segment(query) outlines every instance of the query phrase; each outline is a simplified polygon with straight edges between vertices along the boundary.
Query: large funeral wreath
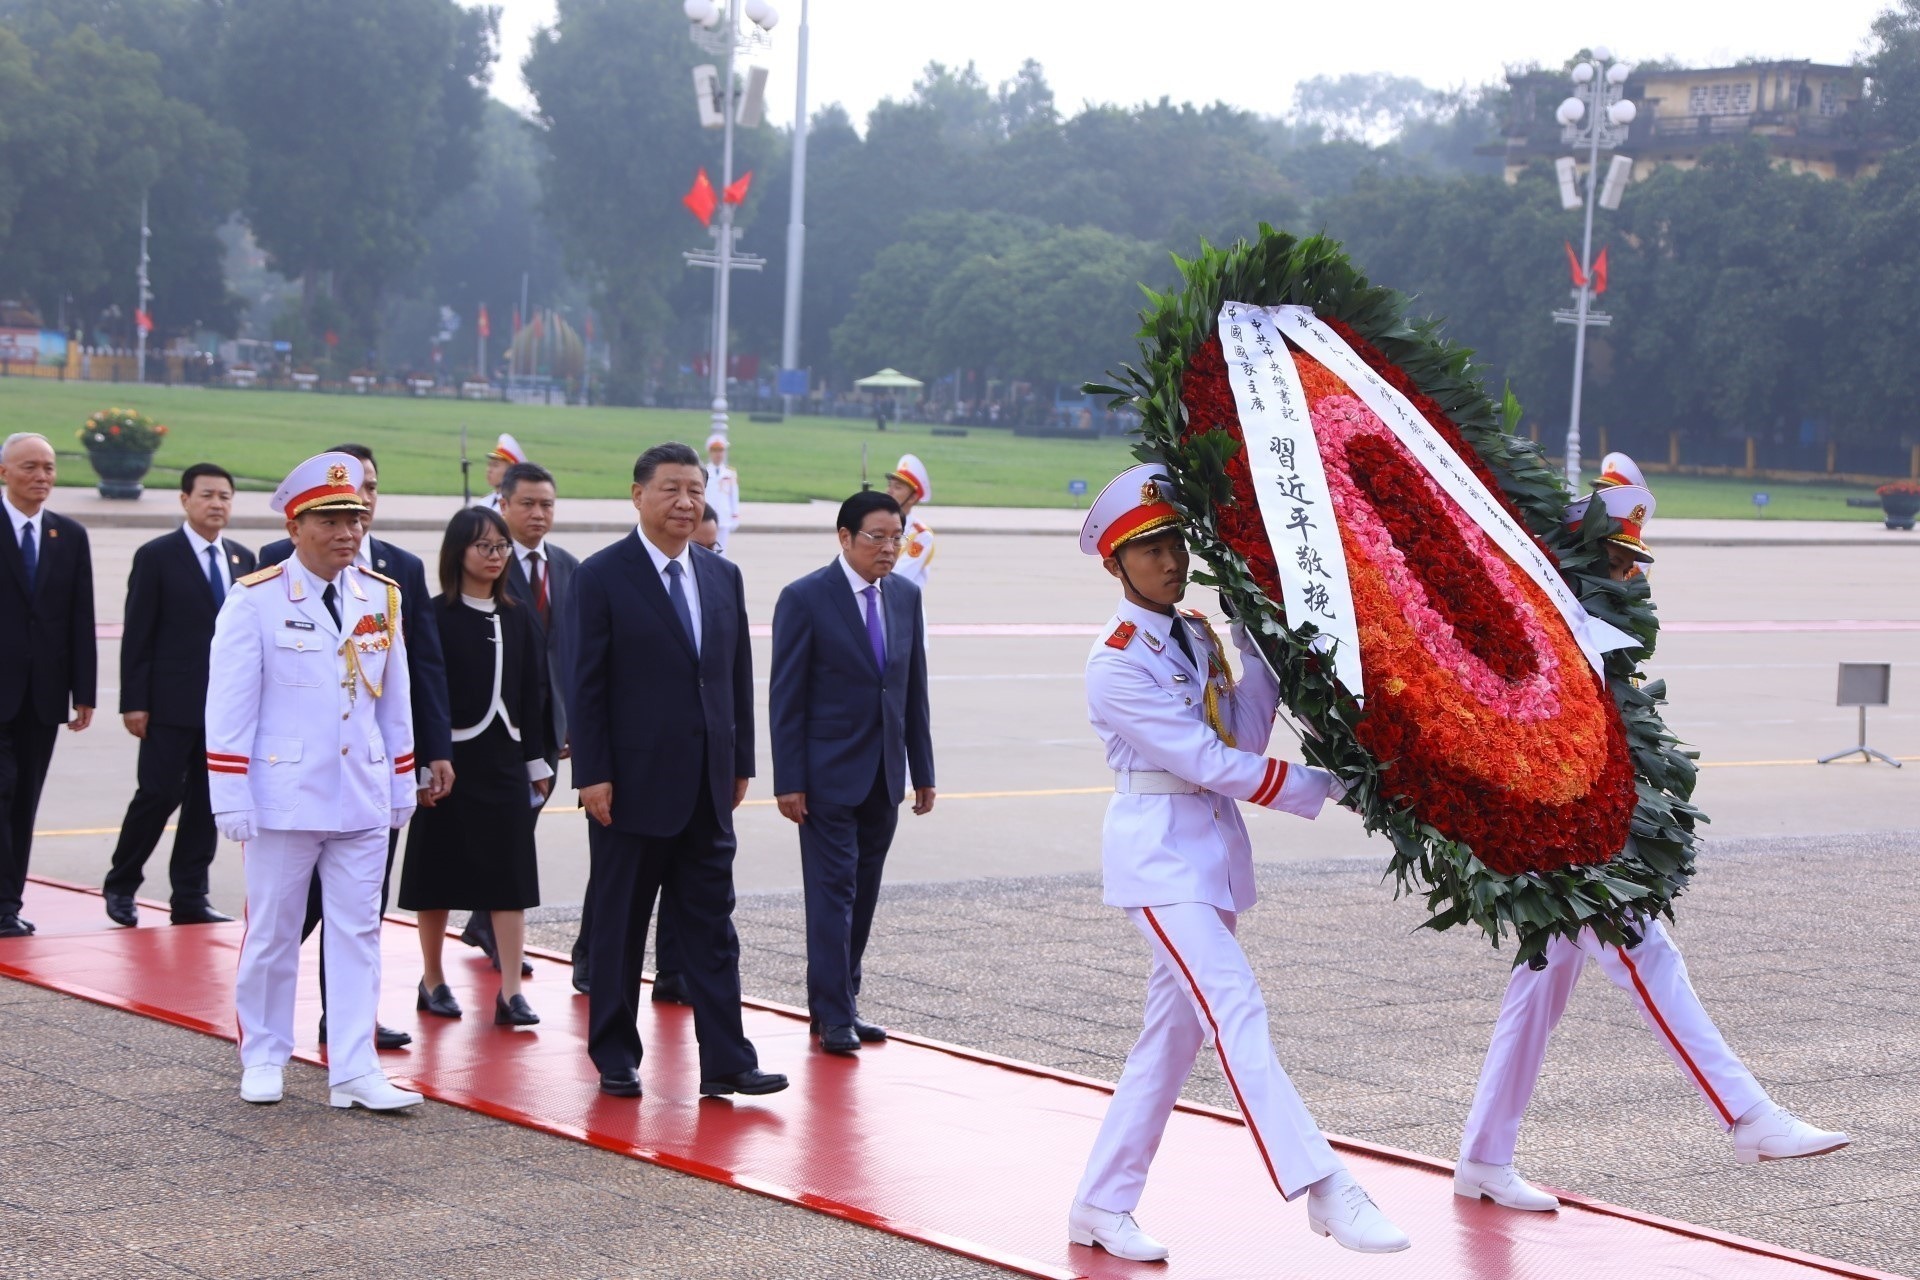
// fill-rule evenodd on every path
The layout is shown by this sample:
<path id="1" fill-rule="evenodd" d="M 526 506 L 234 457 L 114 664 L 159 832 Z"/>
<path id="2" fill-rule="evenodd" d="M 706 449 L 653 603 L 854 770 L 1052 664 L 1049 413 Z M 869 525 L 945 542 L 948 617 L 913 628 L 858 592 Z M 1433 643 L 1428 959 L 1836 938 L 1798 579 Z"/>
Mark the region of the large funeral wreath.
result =
<path id="1" fill-rule="evenodd" d="M 1210 570 L 1199 575 L 1250 628 L 1275 672 L 1310 761 L 1332 770 L 1351 788 L 1347 804 L 1390 842 L 1396 891 L 1425 894 L 1431 929 L 1477 924 L 1497 946 L 1511 930 L 1518 962 L 1538 956 L 1552 937 L 1591 927 L 1607 942 L 1630 942 L 1645 921 L 1666 915 L 1694 872 L 1694 765 L 1659 717 L 1665 686 L 1639 679 L 1659 632 L 1644 576 L 1619 584 L 1607 578 L 1603 537 L 1617 529 L 1597 502 L 1578 525 L 1565 523 L 1569 494 L 1534 445 L 1512 434 L 1520 412 L 1510 394 L 1496 407 L 1463 349 L 1441 338 L 1436 322 L 1410 322 L 1403 297 L 1369 283 L 1328 238 L 1296 239 L 1263 225 L 1257 239 L 1179 262 L 1184 287 L 1153 299 L 1143 319 L 1140 366 L 1120 369 L 1116 386 L 1090 386 L 1141 415 L 1140 457 L 1165 464 L 1193 548 Z M 1216 319 L 1224 303 L 1307 306 L 1373 370 L 1400 392 L 1549 556 L 1589 614 L 1626 632 L 1638 643 L 1606 653 L 1602 681 L 1541 589 L 1475 526 L 1333 370 L 1289 342 L 1339 524 L 1367 676 L 1363 701 L 1343 688 L 1312 623 L 1286 618 L 1279 572 L 1258 503 Z"/>

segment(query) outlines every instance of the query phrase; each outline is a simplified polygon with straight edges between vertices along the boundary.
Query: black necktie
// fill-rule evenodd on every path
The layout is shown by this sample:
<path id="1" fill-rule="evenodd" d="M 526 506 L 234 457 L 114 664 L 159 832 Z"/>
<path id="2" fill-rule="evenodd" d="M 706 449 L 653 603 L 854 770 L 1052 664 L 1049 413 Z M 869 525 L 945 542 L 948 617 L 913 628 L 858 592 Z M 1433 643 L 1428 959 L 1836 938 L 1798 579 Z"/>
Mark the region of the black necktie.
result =
<path id="1" fill-rule="evenodd" d="M 206 549 L 208 581 L 217 609 L 224 603 L 225 587 L 219 564 L 219 552 L 217 544 L 210 544 Z"/>
<path id="2" fill-rule="evenodd" d="M 1172 620 L 1171 635 L 1190 664 L 1199 672 L 1200 667 L 1196 659 L 1187 627 L 1183 619 L 1177 615 Z"/>
<path id="3" fill-rule="evenodd" d="M 31 521 L 23 524 L 20 540 L 20 552 L 22 557 L 26 580 L 30 592 L 34 587 L 37 574 L 37 551 L 35 539 L 35 527 Z"/>
<path id="4" fill-rule="evenodd" d="M 341 625 L 341 616 L 338 604 L 337 590 L 334 584 L 329 583 L 323 592 L 323 601 L 338 630 Z"/>
<path id="5" fill-rule="evenodd" d="M 698 646 L 690 608 L 682 582 L 683 568 L 678 560 L 673 560 L 665 567 L 669 580 L 669 592 L 670 600 L 691 646 L 698 652 Z"/>

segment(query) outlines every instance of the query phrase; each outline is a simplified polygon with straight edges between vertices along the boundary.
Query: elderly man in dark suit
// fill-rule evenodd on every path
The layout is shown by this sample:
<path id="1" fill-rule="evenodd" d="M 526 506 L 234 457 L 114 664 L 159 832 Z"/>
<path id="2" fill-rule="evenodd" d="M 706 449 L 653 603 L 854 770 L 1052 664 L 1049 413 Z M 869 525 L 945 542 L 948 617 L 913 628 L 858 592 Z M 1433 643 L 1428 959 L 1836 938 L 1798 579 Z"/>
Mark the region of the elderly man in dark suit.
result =
<path id="1" fill-rule="evenodd" d="M 90 543 L 83 525 L 44 509 L 57 475 L 55 450 L 45 436 L 17 432 L 0 443 L 0 507 L 6 518 L 0 544 L 0 937 L 26 936 L 35 930 L 21 915 L 35 816 L 60 724 L 80 732 L 90 725 L 96 697 L 97 657 Z"/>
<path id="2" fill-rule="evenodd" d="M 210 652 L 217 615 L 234 581 L 255 570 L 254 552 L 223 537 L 236 491 L 231 474 L 212 463 L 197 463 L 185 469 L 180 479 L 183 527 L 143 544 L 134 554 L 128 585 L 120 663 L 120 709 L 126 730 L 139 740 L 136 792 L 126 812 L 103 888 L 106 914 L 116 923 L 130 928 L 138 923 L 137 896 L 148 860 L 176 808 L 180 813 L 170 861 L 170 915 L 173 924 L 219 923 L 232 919 L 209 905 L 209 871 L 219 841 L 210 805 L 205 750 L 205 711 Z"/>
<path id="3" fill-rule="evenodd" d="M 363 526 L 368 529 L 355 562 L 395 581 L 401 587 L 410 683 L 410 695 L 416 758 L 422 762 L 419 795 L 421 805 L 437 804 L 453 787 L 451 718 L 443 652 L 431 609 L 423 606 L 433 595 L 421 559 L 397 546 L 374 538 L 370 532 L 378 500 L 378 468 L 371 448 L 348 442 L 327 451 L 351 455 L 363 464 L 363 481 L 357 493 L 368 506 Z M 317 875 L 312 879 L 302 940 L 311 935 L 322 919 L 321 885 Z M 283 538 L 263 548 L 258 558 L 262 567 L 285 562 L 293 553 L 292 541 Z M 411 1034 L 378 1024 L 375 1041 L 379 1049 L 399 1049 L 411 1042 Z M 386 874 L 382 879 L 381 908 L 384 914 L 388 904 L 392 866 L 400 832 L 389 833 Z M 325 997 L 325 949 L 321 953 L 323 1010 Z M 326 1019 L 323 1011 L 318 1038 L 326 1043 Z"/>
<path id="4" fill-rule="evenodd" d="M 841 553 L 833 562 L 784 588 L 774 613 L 770 724 L 777 803 L 782 814 L 799 826 L 807 929 L 807 987 L 812 1026 L 826 1052 L 851 1055 L 862 1043 L 885 1040 L 886 1030 L 859 1017 L 862 964 L 884 868 L 909 775 L 914 789 L 913 813 L 930 813 L 935 795 L 921 593 L 915 584 L 891 574 L 903 540 L 903 513 L 887 493 L 862 491 L 843 502 L 836 523 Z"/>
<path id="5" fill-rule="evenodd" d="M 637 1026 L 645 924 L 657 893 L 677 935 L 699 1049 L 702 1095 L 763 1094 L 786 1088 L 786 1076 L 762 1071 L 742 1024 L 738 939 L 732 922 L 735 839 L 732 817 L 754 773 L 752 664 L 742 578 L 736 566 L 690 541 L 705 506 L 705 472 L 696 453 L 682 443 L 649 448 L 634 464 L 632 495 L 640 520 L 635 533 L 584 561 L 574 579 L 575 671 L 568 698 L 574 780 L 584 810 L 603 830 L 592 843 L 589 1026 L 589 1050 L 607 1095 L 639 1097 L 642 1045 Z"/>
<path id="6" fill-rule="evenodd" d="M 548 767 L 556 769 L 560 759 L 568 757 L 565 700 L 560 692 L 570 686 L 572 673 L 571 639 L 568 633 L 568 613 L 578 559 L 549 540 L 557 503 L 557 485 L 550 471 L 536 464 L 522 462 L 507 466 L 497 487 L 498 510 L 507 525 L 513 545 L 507 568 L 507 590 L 528 612 L 545 653 L 549 684 L 555 695 L 550 698 Z M 499 961 L 489 912 L 474 912 L 461 933 L 461 941 L 483 950 L 498 970 Z M 583 915 L 580 941 L 575 944 L 574 981 L 578 989 L 586 991 L 585 937 L 587 922 Z"/>

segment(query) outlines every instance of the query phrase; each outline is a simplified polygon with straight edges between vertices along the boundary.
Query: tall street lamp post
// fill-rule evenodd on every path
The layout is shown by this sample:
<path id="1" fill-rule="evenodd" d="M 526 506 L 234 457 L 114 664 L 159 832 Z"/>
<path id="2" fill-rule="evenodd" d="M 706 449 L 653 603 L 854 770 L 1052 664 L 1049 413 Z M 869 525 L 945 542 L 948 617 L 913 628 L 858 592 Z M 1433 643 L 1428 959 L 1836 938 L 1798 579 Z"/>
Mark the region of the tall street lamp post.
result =
<path id="1" fill-rule="evenodd" d="M 1574 148 L 1586 148 L 1588 166 L 1583 237 L 1573 311 L 1555 312 L 1556 321 L 1575 325 L 1576 343 L 1565 465 L 1568 487 L 1577 492 L 1581 483 L 1580 434 L 1587 329 L 1608 324 L 1611 318 L 1594 311 L 1593 234 L 1595 207 L 1617 209 L 1633 164 L 1626 156 L 1614 156 L 1602 188 L 1598 162 L 1601 150 L 1613 150 L 1626 141 L 1637 107 L 1623 96 L 1632 65 L 1615 58 L 1605 46 L 1599 46 L 1572 68 L 1573 93 L 1558 106 L 1555 119 L 1562 125 L 1562 142 Z M 1579 207 L 1574 185 L 1575 161 L 1569 157 L 1556 162 L 1563 206 Z"/>
<path id="2" fill-rule="evenodd" d="M 809 38 L 808 0 L 802 0 L 797 45 L 797 83 L 793 138 L 792 175 L 782 338 L 781 372 L 783 379 L 798 368 L 799 355 L 800 313 L 805 233 L 804 218 L 807 137 L 807 81 Z M 789 393 L 783 395 L 783 414 L 792 414 L 794 397 Z"/>

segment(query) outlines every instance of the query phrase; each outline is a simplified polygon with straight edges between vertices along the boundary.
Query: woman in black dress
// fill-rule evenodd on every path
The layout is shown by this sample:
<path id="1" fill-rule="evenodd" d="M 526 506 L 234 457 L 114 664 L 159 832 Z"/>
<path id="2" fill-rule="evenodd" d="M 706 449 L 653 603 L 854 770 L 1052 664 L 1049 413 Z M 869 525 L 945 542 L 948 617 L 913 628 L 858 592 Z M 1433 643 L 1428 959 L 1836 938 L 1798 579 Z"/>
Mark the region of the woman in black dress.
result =
<path id="1" fill-rule="evenodd" d="M 478 507 L 459 511 L 448 525 L 438 563 L 442 594 L 431 602 L 444 649 L 452 716 L 455 789 L 431 807 L 424 794 L 411 827 L 398 905 L 417 914 L 424 963 L 417 1008 L 440 1016 L 458 1018 L 463 1010 L 446 983 L 442 957 L 450 910 L 489 911 L 499 946 L 501 985 L 495 1001 L 495 1024 L 525 1026 L 540 1021 L 520 992 L 526 909 L 539 904 L 535 835 L 536 804 L 552 787 L 552 769 L 546 764 L 547 665 L 531 619 L 508 595 L 505 574 L 512 545 L 507 527 L 496 512 Z"/>

